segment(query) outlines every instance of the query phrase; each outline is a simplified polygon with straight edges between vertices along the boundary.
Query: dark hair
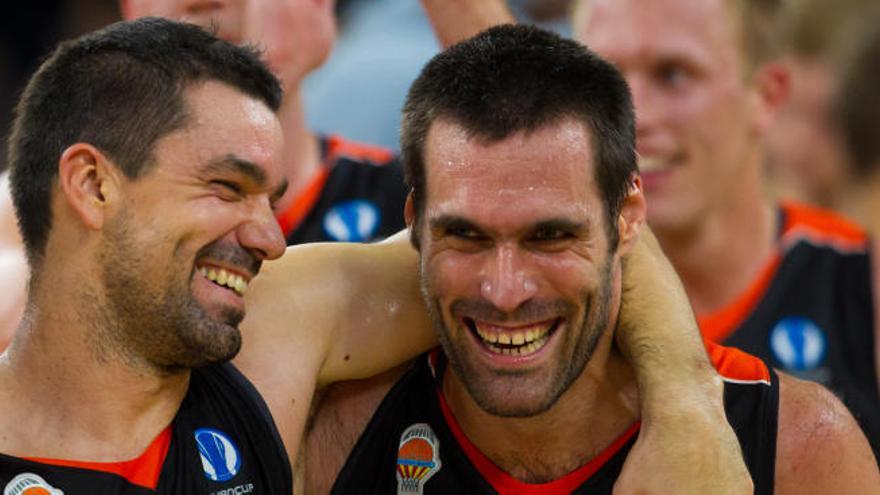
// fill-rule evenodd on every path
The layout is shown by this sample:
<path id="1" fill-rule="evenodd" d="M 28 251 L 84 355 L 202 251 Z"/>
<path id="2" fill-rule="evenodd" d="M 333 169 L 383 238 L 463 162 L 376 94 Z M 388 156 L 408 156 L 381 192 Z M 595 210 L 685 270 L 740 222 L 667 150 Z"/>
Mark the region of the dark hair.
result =
<path id="1" fill-rule="evenodd" d="M 844 142 L 855 172 L 858 177 L 866 177 L 880 170 L 880 98 L 878 91 L 880 87 L 880 25 L 875 22 L 872 29 L 865 35 L 860 46 L 846 65 L 848 68 L 839 86 L 835 104 L 835 112 L 842 131 Z M 875 21 L 880 21 L 880 17 L 874 17 Z"/>
<path id="2" fill-rule="evenodd" d="M 634 116 L 629 89 L 622 75 L 611 65 L 578 43 L 535 27 L 506 25 L 492 28 L 437 55 L 428 63 L 410 89 L 404 106 L 401 133 L 402 159 L 408 184 L 412 187 L 417 227 L 424 212 L 426 188 L 425 181 L 424 146 L 430 126 L 438 118 L 448 119 L 463 127 L 470 135 L 493 141 L 501 140 L 520 131 L 528 132 L 555 123 L 564 118 L 571 118 L 584 122 L 591 137 L 594 152 L 595 172 L 608 220 L 607 225 L 612 247 L 617 243 L 617 218 L 623 200 L 629 191 L 632 174 L 637 173 Z M 412 240 L 418 247 L 418 237 L 415 233 Z"/>
<path id="3" fill-rule="evenodd" d="M 135 21 L 117 23 L 59 46 L 39 68 L 28 84 L 18 105 L 9 147 L 10 181 L 19 226 L 31 268 L 36 267 L 44 253 L 52 220 L 51 192 L 57 176 L 59 158 L 70 145 L 79 142 L 90 143 L 108 155 L 129 178 L 137 178 L 151 167 L 153 144 L 160 138 L 184 126 L 188 120 L 183 93 L 190 84 L 208 80 L 224 82 L 261 101 L 276 111 L 281 103 L 281 88 L 278 81 L 259 59 L 259 52 L 222 41 L 197 26 L 156 18 L 143 18 Z"/>

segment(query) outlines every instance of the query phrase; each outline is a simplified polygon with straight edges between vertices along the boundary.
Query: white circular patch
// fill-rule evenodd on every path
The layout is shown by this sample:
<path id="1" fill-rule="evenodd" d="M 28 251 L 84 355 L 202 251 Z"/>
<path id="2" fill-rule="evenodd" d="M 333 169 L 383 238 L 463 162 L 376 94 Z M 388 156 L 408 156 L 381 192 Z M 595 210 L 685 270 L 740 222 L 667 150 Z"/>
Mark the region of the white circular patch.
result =
<path id="1" fill-rule="evenodd" d="M 336 205 L 325 214 L 323 221 L 323 227 L 326 233 L 336 241 L 349 242 L 364 242 L 372 240 L 380 221 L 380 214 L 378 208 L 370 202 L 362 200 L 353 200 Z"/>
<path id="2" fill-rule="evenodd" d="M 791 317 L 779 321 L 770 333 L 770 344 L 771 350 L 776 359 L 788 370 L 799 371 L 809 371 L 815 369 L 823 362 L 827 349 L 827 339 L 824 333 L 815 323 L 808 319 L 800 317 Z"/>

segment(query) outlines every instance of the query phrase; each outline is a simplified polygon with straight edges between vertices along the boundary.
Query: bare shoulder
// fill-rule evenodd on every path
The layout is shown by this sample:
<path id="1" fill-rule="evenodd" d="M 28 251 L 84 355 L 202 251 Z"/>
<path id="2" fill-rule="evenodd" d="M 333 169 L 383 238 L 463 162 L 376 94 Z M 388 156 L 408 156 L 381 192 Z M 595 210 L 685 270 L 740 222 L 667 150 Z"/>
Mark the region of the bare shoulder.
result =
<path id="1" fill-rule="evenodd" d="M 409 363 L 368 379 L 338 382 L 323 389 L 315 406 L 306 431 L 297 468 L 297 486 L 302 488 L 300 493 L 312 494 L 329 493 L 342 468 L 373 415 L 388 392 L 401 376 L 411 366 Z"/>
<path id="2" fill-rule="evenodd" d="M 776 473 L 776 488 L 780 494 L 817 494 L 840 493 L 880 494 L 880 472 L 867 440 L 860 428 L 846 407 L 829 391 L 821 385 L 796 379 L 780 373 L 780 394 Z"/>

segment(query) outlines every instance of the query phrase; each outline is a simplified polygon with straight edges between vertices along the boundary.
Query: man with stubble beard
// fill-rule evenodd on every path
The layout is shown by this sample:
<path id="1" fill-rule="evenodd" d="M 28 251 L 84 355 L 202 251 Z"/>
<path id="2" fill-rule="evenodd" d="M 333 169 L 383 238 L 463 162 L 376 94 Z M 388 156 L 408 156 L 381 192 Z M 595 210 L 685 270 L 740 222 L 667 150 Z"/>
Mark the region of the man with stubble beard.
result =
<path id="1" fill-rule="evenodd" d="M 621 302 L 621 260 L 639 239 L 646 207 L 636 166 L 634 114 L 622 74 L 582 46 L 534 28 L 501 25 L 463 42 L 431 60 L 411 88 L 405 107 L 402 130 L 403 160 L 412 191 L 406 210 L 412 242 L 420 252 L 422 290 L 442 346 L 414 361 L 410 366 L 354 387 L 331 387 L 318 406 L 305 444 L 305 485 L 308 493 L 612 493 L 640 427 L 638 405 L 640 394 L 631 369 L 613 343 Z M 726 414 L 737 435 L 757 493 L 879 493 L 880 477 L 867 441 L 847 409 L 826 390 L 776 373 L 761 361 L 736 350 L 710 345 L 708 350 L 724 382 Z M 714 492 L 713 479 L 705 479 L 704 492 Z"/>
<path id="2" fill-rule="evenodd" d="M 275 114 L 280 101 L 280 84 L 251 50 L 230 45 L 191 25 L 156 19 L 146 19 L 112 26 L 59 47 L 32 79 L 20 103 L 11 144 L 11 187 L 31 274 L 25 317 L 0 362 L 0 478 L 7 494 L 34 489 L 72 493 L 289 493 L 291 478 L 289 460 L 295 458 L 306 410 L 317 385 L 372 374 L 427 347 L 432 340 L 418 296 L 414 254 L 401 242 L 372 246 L 311 246 L 289 252 L 260 279 L 253 279 L 264 261 L 282 256 L 285 240 L 271 210 L 286 188 L 281 159 L 281 129 Z M 667 339 L 633 334 L 632 362 L 655 363 L 658 358 L 684 359 L 681 368 L 651 366 L 644 385 L 659 396 L 643 401 L 647 417 L 655 417 L 660 439 L 681 437 L 668 413 L 703 424 L 718 417 L 714 381 L 703 371 L 693 336 L 675 350 L 675 328 L 691 328 L 687 310 L 669 326 L 653 315 Z M 706 427 L 726 453 L 739 454 L 725 443 L 726 428 Z M 668 395 L 696 400 L 682 408 L 662 405 Z M 246 337 L 237 329 L 245 314 L 245 293 L 257 310 L 242 323 Z M 676 296 L 664 298 L 662 282 L 656 299 L 675 302 Z M 650 261 L 634 273 L 652 274 Z M 244 346 L 236 366 L 227 363 Z M 657 441 L 645 436 L 646 452 Z M 380 351 L 369 347 L 383 341 Z"/>

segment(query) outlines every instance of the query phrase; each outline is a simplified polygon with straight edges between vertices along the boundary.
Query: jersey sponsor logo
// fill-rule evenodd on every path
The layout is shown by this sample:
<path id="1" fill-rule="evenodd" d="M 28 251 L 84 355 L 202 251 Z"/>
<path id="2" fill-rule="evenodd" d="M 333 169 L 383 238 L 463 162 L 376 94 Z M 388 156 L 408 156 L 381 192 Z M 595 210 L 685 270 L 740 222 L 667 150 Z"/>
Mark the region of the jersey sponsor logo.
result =
<path id="1" fill-rule="evenodd" d="M 237 475 L 241 467 L 241 456 L 238 449 L 229 437 L 218 430 L 207 428 L 195 429 L 194 436 L 200 455 L 205 476 L 211 481 L 220 482 L 226 482 Z"/>
<path id="2" fill-rule="evenodd" d="M 410 426 L 402 433 L 399 444 L 396 475 L 398 484 L 398 495 L 422 494 L 424 485 L 430 478 L 440 470 L 442 466 L 439 456 L 439 440 L 430 426 L 424 423 L 418 423 Z"/>
<path id="3" fill-rule="evenodd" d="M 38 475 L 31 473 L 22 473 L 13 478 L 5 487 L 3 495 L 63 495 L 63 491 L 53 487 Z"/>
<path id="4" fill-rule="evenodd" d="M 805 372 L 813 370 L 820 366 L 825 358 L 827 347 L 827 338 L 824 332 L 811 320 L 801 317 L 789 317 L 777 322 L 770 335 L 770 346 L 774 356 L 788 371 Z"/>
<path id="5" fill-rule="evenodd" d="M 352 200 L 335 205 L 325 215 L 323 221 L 323 227 L 328 236 L 337 241 L 346 242 L 364 242 L 372 240 L 381 220 L 381 215 L 379 210 L 373 203 L 362 200 Z"/>

